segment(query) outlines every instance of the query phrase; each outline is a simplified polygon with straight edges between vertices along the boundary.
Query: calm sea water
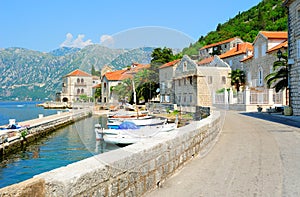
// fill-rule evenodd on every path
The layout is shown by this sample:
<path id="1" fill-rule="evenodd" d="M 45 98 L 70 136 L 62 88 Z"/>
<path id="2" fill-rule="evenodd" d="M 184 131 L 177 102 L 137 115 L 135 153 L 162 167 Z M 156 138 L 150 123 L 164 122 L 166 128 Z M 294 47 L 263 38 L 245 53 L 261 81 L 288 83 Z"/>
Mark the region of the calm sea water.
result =
<path id="1" fill-rule="evenodd" d="M 32 178 L 35 175 L 84 159 L 94 155 L 109 151 L 119 147 L 95 140 L 94 125 L 99 122 L 105 125 L 106 117 L 93 117 L 84 119 L 66 127 L 60 129 L 44 138 L 29 146 L 24 150 L 17 153 L 6 158 L 0 158 L 0 188 Z M 29 106 L 22 111 L 19 109 L 14 109 L 21 113 L 33 113 L 30 111 L 36 111 L 35 107 L 29 107 L 32 104 L 28 104 Z"/>
<path id="2" fill-rule="evenodd" d="M 25 102 L 27 101 L 20 102 L 8 101 L 6 102 L 0 102 L 0 125 L 5 125 L 9 123 L 9 119 L 16 119 L 17 122 L 38 118 L 39 114 L 43 114 L 45 116 L 52 115 L 57 113 L 57 110 L 44 109 L 43 107 L 37 107 L 36 105 L 42 102 Z"/>

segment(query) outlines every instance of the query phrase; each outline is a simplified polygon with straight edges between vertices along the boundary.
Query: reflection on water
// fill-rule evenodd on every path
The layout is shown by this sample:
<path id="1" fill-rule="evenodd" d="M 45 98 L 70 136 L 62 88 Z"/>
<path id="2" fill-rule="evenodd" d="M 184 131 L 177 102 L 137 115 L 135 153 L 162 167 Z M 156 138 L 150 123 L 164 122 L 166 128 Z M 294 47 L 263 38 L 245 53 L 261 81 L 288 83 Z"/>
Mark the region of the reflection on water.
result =
<path id="1" fill-rule="evenodd" d="M 106 117 L 99 116 L 101 117 L 93 117 L 82 120 L 61 129 L 53 133 L 31 145 L 21 152 L 10 156 L 1 160 L 0 167 L 0 188 L 28 179 L 38 174 L 87 158 L 91 156 L 112 150 L 117 148 L 116 146 L 108 144 L 102 141 L 96 141 L 94 129 L 94 125 L 98 123 L 105 125 L 107 120 Z"/>

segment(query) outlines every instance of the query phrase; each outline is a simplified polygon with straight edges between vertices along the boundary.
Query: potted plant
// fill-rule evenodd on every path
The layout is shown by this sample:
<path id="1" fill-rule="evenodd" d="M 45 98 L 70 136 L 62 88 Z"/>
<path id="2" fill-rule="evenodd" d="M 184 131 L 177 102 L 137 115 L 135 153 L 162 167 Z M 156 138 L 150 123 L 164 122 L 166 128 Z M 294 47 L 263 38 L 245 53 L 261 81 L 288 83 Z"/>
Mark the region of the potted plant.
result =
<path id="1" fill-rule="evenodd" d="M 257 105 L 257 110 L 258 112 L 262 112 L 262 108 L 263 109 L 260 105 Z"/>

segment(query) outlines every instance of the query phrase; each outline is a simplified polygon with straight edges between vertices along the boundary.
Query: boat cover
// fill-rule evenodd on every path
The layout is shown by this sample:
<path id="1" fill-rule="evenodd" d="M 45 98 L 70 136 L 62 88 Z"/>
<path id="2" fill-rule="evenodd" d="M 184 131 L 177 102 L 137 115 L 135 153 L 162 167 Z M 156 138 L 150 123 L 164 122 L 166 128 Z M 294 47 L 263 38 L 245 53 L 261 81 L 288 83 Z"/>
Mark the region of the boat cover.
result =
<path id="1" fill-rule="evenodd" d="M 119 125 L 119 129 L 139 129 L 139 125 L 138 127 L 135 123 L 129 121 L 125 121 L 123 122 Z"/>

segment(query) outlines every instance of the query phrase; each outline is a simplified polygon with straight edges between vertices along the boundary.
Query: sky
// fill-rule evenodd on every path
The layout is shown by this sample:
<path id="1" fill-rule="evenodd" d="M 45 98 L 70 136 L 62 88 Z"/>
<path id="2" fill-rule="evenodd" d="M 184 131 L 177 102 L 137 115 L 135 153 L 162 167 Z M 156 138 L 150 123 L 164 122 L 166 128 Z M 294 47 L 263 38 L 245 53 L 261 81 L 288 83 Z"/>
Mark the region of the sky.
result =
<path id="1" fill-rule="evenodd" d="M 216 0 L 212 1 L 196 0 L 187 0 L 183 1 L 173 0 L 62 0 L 0 0 L 0 48 L 16 47 L 20 47 L 43 52 L 48 52 L 64 46 L 69 47 L 77 47 L 82 48 L 91 44 L 98 44 L 113 48 L 131 48 L 151 45 L 157 47 L 183 48 L 196 41 L 201 36 L 205 36 L 209 31 L 214 31 L 219 23 L 223 23 L 234 17 L 240 12 L 245 11 L 258 4 L 262 0 Z"/>

